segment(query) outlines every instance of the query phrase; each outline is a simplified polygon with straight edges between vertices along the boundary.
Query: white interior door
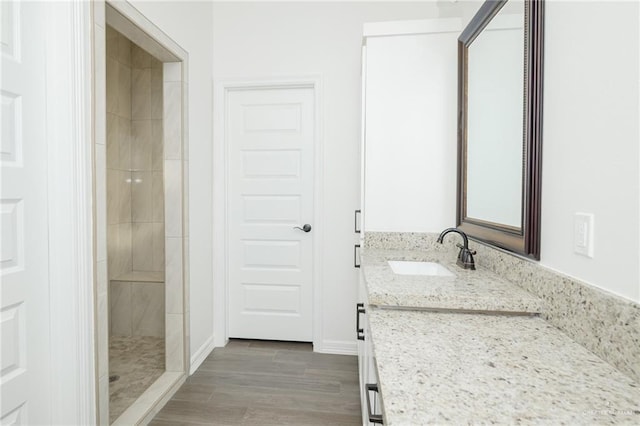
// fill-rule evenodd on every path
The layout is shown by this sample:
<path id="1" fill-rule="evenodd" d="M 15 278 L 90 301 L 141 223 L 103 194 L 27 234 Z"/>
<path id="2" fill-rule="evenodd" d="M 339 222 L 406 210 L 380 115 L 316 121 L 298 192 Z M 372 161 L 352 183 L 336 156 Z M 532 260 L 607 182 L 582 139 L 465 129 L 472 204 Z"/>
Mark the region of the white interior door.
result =
<path id="1" fill-rule="evenodd" d="M 277 89 L 237 90 L 229 91 L 227 107 L 227 130 L 229 151 L 229 255 L 229 337 L 277 340 L 312 341 L 313 208 L 314 164 L 314 91 L 310 88 L 282 88 Z M 294 228 L 309 224 L 312 229 L 308 232 Z"/>
<path id="2" fill-rule="evenodd" d="M 1 402 L 0 424 L 51 424 L 51 391 L 49 348 L 48 222 L 47 211 L 47 148 L 45 134 L 45 47 L 43 5 L 32 2 L 4 1 L 0 3 L 1 17 L 0 42 L 2 55 L 1 100 L 1 183 L 0 206 L 1 225 L 0 268 L 0 317 L 1 361 L 0 380 Z"/>

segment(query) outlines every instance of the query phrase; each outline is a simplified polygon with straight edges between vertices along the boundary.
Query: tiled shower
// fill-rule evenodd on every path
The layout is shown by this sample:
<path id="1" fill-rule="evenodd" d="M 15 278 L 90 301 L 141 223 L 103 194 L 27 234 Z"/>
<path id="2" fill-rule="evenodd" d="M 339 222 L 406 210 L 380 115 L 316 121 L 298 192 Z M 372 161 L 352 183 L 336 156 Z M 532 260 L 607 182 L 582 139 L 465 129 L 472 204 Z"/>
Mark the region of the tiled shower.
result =
<path id="1" fill-rule="evenodd" d="M 163 154 L 163 63 L 107 25 L 106 37 L 107 175 L 107 247 L 109 290 L 109 328 L 110 422 L 116 418 L 154 381 L 164 372 L 165 300 L 165 252 Z"/>

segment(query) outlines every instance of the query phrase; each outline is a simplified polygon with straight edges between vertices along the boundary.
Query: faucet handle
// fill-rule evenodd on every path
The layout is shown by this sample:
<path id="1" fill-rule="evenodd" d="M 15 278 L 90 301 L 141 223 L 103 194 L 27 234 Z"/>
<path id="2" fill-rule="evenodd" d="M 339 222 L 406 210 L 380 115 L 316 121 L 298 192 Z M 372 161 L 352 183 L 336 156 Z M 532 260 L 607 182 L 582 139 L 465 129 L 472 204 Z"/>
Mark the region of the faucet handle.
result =
<path id="1" fill-rule="evenodd" d="M 462 250 L 466 249 L 465 248 L 464 246 L 459 243 L 457 243 L 456 246 Z M 473 252 L 471 249 L 467 249 L 467 252 L 472 253 L 470 254 L 474 255 L 478 253 L 474 250 Z"/>

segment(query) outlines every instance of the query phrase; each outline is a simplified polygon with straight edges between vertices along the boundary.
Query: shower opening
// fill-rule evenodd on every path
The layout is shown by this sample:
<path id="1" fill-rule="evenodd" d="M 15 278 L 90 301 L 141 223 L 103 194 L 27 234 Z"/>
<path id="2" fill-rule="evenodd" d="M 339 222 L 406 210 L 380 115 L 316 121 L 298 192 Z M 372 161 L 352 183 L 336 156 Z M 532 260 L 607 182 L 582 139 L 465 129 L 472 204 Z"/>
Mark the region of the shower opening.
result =
<path id="1" fill-rule="evenodd" d="M 109 422 L 113 423 L 165 370 L 165 250 L 163 144 L 163 63 L 107 24 L 106 31 L 106 158 L 107 180 L 107 242 L 109 313 Z"/>
<path id="2" fill-rule="evenodd" d="M 188 116 L 188 53 L 129 2 L 94 0 L 92 4 L 94 51 L 93 60 L 94 166 L 96 290 L 96 374 L 98 401 L 97 423 L 101 426 L 147 424 L 186 379 L 190 357 L 188 341 L 189 281 L 188 170 L 188 133 L 186 127 Z"/>

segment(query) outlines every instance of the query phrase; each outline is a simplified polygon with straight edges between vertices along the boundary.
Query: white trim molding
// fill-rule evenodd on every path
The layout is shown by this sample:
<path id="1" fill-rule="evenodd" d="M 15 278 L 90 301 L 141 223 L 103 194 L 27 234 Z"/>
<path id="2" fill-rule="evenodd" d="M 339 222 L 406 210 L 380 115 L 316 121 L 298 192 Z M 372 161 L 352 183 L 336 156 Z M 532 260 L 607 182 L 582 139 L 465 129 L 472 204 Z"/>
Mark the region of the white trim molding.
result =
<path id="1" fill-rule="evenodd" d="M 228 290 L 229 281 L 228 266 L 228 223 L 229 149 L 226 132 L 228 92 L 239 90 L 282 88 L 311 88 L 314 92 L 315 125 L 314 144 L 314 234 L 313 257 L 314 261 L 313 282 L 313 337 L 314 347 L 318 346 L 322 340 L 322 313 L 323 301 L 322 282 L 322 257 L 324 221 L 323 196 L 324 168 L 323 130 L 323 91 L 322 76 L 318 74 L 296 76 L 226 81 L 214 81 L 214 146 L 213 150 L 214 186 L 214 204 L 213 215 L 213 230 L 214 252 L 213 266 L 214 272 L 214 347 L 225 346 L 228 341 L 228 305 L 229 301 Z"/>
<path id="2" fill-rule="evenodd" d="M 314 351 L 320 353 L 334 354 L 347 355 L 357 355 L 357 343 L 353 341 L 324 340 L 320 345 L 314 345 Z"/>
<path id="3" fill-rule="evenodd" d="M 363 38 L 372 37 L 391 36 L 408 35 L 458 32 L 462 30 L 462 20 L 459 18 L 440 18 L 436 19 L 411 20 L 401 21 L 390 21 L 370 23 L 363 24 Z"/>
<path id="4" fill-rule="evenodd" d="M 189 375 L 193 374 L 200 366 L 213 350 L 216 346 L 215 345 L 215 340 L 212 334 L 203 344 L 203 345 L 194 352 L 190 360 L 190 366 Z"/>
<path id="5" fill-rule="evenodd" d="M 53 391 L 52 396 L 52 424 L 96 424 L 96 400 L 95 361 L 93 240 L 92 169 L 92 26 L 91 3 L 79 0 L 46 4 L 47 12 L 46 78 L 48 159 L 49 230 L 50 328 Z"/>

